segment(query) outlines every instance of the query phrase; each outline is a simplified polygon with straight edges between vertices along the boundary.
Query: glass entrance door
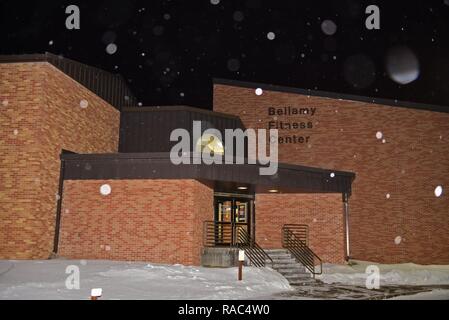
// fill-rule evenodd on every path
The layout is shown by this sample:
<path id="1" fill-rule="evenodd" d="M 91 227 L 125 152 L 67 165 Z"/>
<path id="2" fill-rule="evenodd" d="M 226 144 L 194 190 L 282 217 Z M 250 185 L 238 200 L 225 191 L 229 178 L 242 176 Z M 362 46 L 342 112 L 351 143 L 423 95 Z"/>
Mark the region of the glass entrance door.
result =
<path id="1" fill-rule="evenodd" d="M 215 199 L 215 216 L 216 228 L 215 226 L 216 234 L 215 238 L 216 240 L 216 245 L 229 245 L 234 244 L 238 241 L 239 229 L 242 229 L 249 234 L 251 229 L 250 230 L 251 214 L 250 216 L 252 201 L 253 200 L 233 197 L 217 197 Z"/>

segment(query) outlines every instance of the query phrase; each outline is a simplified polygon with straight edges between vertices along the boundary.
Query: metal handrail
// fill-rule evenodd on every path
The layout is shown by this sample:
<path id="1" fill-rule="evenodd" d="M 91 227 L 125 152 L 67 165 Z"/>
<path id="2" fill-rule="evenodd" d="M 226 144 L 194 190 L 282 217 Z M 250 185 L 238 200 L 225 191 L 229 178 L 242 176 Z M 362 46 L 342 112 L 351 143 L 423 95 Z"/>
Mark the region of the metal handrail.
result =
<path id="1" fill-rule="evenodd" d="M 285 224 L 284 227 L 289 229 L 294 233 L 296 238 L 299 240 L 303 241 L 308 247 L 309 245 L 309 226 L 304 224 Z"/>
<path id="2" fill-rule="evenodd" d="M 233 226 L 231 222 L 222 222 L 208 221 L 204 221 L 203 228 L 203 246 L 206 247 L 224 246 L 228 246 L 232 247 L 234 243 L 234 233 Z"/>
<path id="3" fill-rule="evenodd" d="M 304 241 L 299 239 L 289 225 L 284 225 L 282 228 L 282 246 L 288 250 L 295 258 L 298 262 L 305 266 L 306 269 L 315 277 L 316 274 L 322 274 L 322 260 L 308 247 Z M 317 264 L 319 267 L 319 271 L 316 271 Z"/>
<path id="4" fill-rule="evenodd" d="M 248 258 L 252 265 L 259 267 L 266 267 L 267 260 L 271 262 L 271 267 L 273 267 L 273 261 L 271 257 L 265 252 L 263 248 L 260 247 L 244 228 L 237 228 L 237 247 L 245 251 L 245 254 Z"/>
<path id="5" fill-rule="evenodd" d="M 264 267 L 268 260 L 272 267 L 273 265 L 273 261 L 269 255 L 256 243 L 254 238 L 250 236 L 246 229 L 243 226 L 229 222 L 205 221 L 203 227 L 203 246 L 206 247 L 225 246 L 234 247 L 244 250 L 251 264 L 257 267 Z"/>

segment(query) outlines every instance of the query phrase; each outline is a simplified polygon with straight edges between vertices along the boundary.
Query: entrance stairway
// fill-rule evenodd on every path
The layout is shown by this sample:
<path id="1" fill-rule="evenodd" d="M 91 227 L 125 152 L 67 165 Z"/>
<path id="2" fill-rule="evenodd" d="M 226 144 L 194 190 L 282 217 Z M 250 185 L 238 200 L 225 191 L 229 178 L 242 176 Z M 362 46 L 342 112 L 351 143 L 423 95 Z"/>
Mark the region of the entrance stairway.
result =
<path id="1" fill-rule="evenodd" d="M 301 264 L 291 255 L 287 249 L 268 249 L 264 251 L 272 258 L 273 264 L 273 269 L 283 275 L 289 282 L 291 286 L 297 286 L 306 285 L 318 281 L 313 278 L 311 273 Z"/>

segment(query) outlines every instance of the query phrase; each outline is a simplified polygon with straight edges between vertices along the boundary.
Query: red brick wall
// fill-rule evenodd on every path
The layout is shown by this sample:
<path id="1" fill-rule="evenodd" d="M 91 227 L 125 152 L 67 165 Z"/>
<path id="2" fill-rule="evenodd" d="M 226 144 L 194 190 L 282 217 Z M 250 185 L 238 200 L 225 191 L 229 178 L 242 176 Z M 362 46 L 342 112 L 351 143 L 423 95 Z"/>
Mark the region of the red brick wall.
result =
<path id="1" fill-rule="evenodd" d="M 255 203 L 256 211 L 256 241 L 264 248 L 281 248 L 281 229 L 284 224 L 305 224 L 309 226 L 309 245 L 312 249 L 324 262 L 335 263 L 343 263 L 345 260 L 345 241 L 342 194 L 257 194 Z"/>
<path id="2" fill-rule="evenodd" d="M 248 128 L 267 128 L 268 121 L 313 121 L 313 129 L 279 130 L 279 136 L 296 134 L 310 137 L 309 143 L 279 145 L 279 155 L 282 162 L 351 171 L 357 174 L 353 187 L 353 194 L 350 200 L 350 228 L 351 254 L 352 258 L 384 262 L 412 262 L 426 264 L 449 264 L 449 199 L 447 195 L 449 186 L 449 114 L 343 100 L 332 99 L 264 90 L 262 96 L 256 96 L 254 89 L 221 85 L 214 85 L 214 110 L 239 116 Z M 268 116 L 267 107 L 317 107 L 316 115 L 288 116 Z M 441 198 L 434 197 L 434 188 L 441 184 L 445 190 Z M 386 139 L 385 143 L 375 137 L 377 131 L 381 131 Z M 403 239 L 399 245 L 393 242 L 398 235 Z"/>
<path id="3" fill-rule="evenodd" d="M 213 219 L 213 190 L 199 182 L 191 180 L 67 180 L 64 185 L 64 191 L 59 250 L 59 254 L 69 258 L 127 260 L 147 261 L 155 263 L 180 263 L 188 265 L 199 265 L 202 242 L 202 221 Z M 113 191 L 106 197 L 100 193 L 100 185 L 108 183 Z"/>
<path id="4" fill-rule="evenodd" d="M 20 63 L 0 64 L 0 230 L 0 259 L 27 259 L 48 258 L 52 252 L 60 165 L 59 156 L 62 148 L 77 152 L 117 152 L 119 124 L 119 112 L 99 97 L 48 63 L 38 62 L 34 63 Z M 88 106 L 84 109 L 80 107 L 80 100 L 87 100 Z"/>

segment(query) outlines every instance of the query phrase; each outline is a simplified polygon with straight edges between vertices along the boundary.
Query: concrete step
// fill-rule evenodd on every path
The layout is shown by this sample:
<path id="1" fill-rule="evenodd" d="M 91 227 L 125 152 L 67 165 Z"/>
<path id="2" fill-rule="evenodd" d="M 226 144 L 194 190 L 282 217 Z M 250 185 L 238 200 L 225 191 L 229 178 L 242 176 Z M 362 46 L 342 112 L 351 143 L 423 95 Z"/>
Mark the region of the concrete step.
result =
<path id="1" fill-rule="evenodd" d="M 289 282 L 294 281 L 304 280 L 304 281 L 312 279 L 313 281 L 312 275 L 309 273 L 302 273 L 298 274 L 283 274 L 284 278 L 288 280 Z"/>
<path id="2" fill-rule="evenodd" d="M 306 269 L 303 265 L 297 262 L 286 249 L 270 249 L 264 251 L 272 258 L 273 262 L 272 268 L 285 277 L 289 282 L 291 286 L 300 286 L 309 285 L 315 282 L 315 280 L 312 276 Z M 272 262 L 268 260 L 267 263 Z"/>
<path id="3" fill-rule="evenodd" d="M 281 260 L 279 259 L 273 259 L 273 264 L 280 265 L 284 265 L 297 264 L 296 260 L 294 259 L 285 259 Z"/>
<path id="4" fill-rule="evenodd" d="M 273 268 L 294 268 L 299 267 L 304 268 L 304 266 L 300 264 L 296 263 L 298 262 L 292 261 L 294 262 L 282 263 L 273 263 Z"/>
<path id="5" fill-rule="evenodd" d="M 297 263 L 297 261 L 293 258 L 278 259 L 273 258 L 272 260 L 274 264 L 290 264 Z"/>
<path id="6" fill-rule="evenodd" d="M 306 279 L 290 280 L 289 279 L 289 284 L 292 286 L 301 286 L 308 285 L 316 283 L 316 282 L 317 281 L 312 278 L 308 278 Z"/>
<path id="7" fill-rule="evenodd" d="M 289 275 L 292 274 L 294 275 L 299 274 L 307 274 L 307 272 L 305 268 L 301 266 L 296 266 L 298 267 L 286 268 L 280 268 L 276 269 L 276 271 L 284 275 L 289 274 Z"/>
<path id="8" fill-rule="evenodd" d="M 278 254 L 274 255 L 270 255 L 270 258 L 274 260 L 280 260 L 291 259 L 295 259 L 289 254 Z"/>
<path id="9" fill-rule="evenodd" d="M 271 254 L 282 253 L 288 253 L 288 250 L 286 249 L 266 249 L 268 250 L 265 250 L 268 254 L 273 253 Z"/>

